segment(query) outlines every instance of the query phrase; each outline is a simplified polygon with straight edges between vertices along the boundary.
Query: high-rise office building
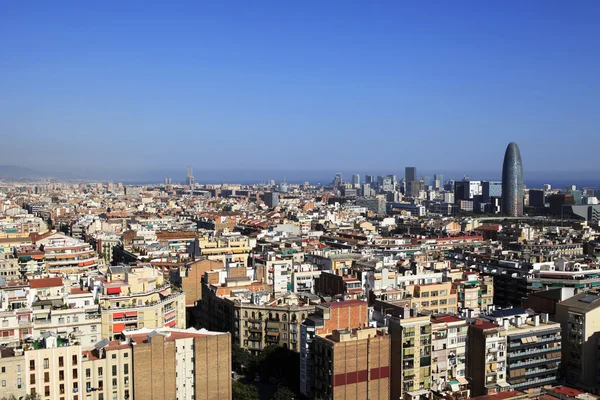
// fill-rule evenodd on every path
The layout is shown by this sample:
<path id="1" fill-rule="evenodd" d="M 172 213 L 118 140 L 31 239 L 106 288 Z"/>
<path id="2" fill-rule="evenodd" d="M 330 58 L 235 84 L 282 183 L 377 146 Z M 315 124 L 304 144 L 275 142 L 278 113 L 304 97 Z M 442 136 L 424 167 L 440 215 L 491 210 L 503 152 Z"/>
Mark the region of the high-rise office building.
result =
<path id="1" fill-rule="evenodd" d="M 279 192 L 276 192 L 272 191 L 270 192 L 266 192 L 264 195 L 264 201 L 267 206 L 267 207 L 272 208 L 276 207 L 278 205 L 279 201 Z"/>
<path id="2" fill-rule="evenodd" d="M 340 172 L 335 174 L 334 179 L 332 183 L 334 187 L 337 187 L 341 185 L 343 181 L 342 178 L 342 173 Z"/>
<path id="3" fill-rule="evenodd" d="M 408 182 L 412 182 L 417 180 L 417 172 L 416 167 L 406 167 L 405 170 L 405 181 Z"/>
<path id="4" fill-rule="evenodd" d="M 365 183 L 371 185 L 377 182 L 375 176 L 371 175 L 365 175 Z"/>
<path id="5" fill-rule="evenodd" d="M 192 166 L 188 166 L 187 169 L 187 175 L 186 184 L 190 186 L 193 186 L 194 184 L 194 179 Z"/>
<path id="6" fill-rule="evenodd" d="M 482 194 L 484 203 L 488 203 L 492 197 L 502 197 L 502 182 L 495 182 L 483 181 L 482 184 Z"/>
<path id="7" fill-rule="evenodd" d="M 352 183 L 355 188 L 358 188 L 360 185 L 360 175 L 358 174 L 353 174 L 352 179 Z"/>
<path id="8" fill-rule="evenodd" d="M 503 166 L 502 175 L 502 193 L 503 197 L 502 206 L 502 214 L 514 217 L 518 217 L 523 215 L 523 172 L 521 155 L 517 143 L 511 142 L 506 149 Z"/>
<path id="9" fill-rule="evenodd" d="M 443 188 L 444 182 L 444 175 L 442 174 L 434 174 L 433 183 L 434 189 L 439 190 Z"/>

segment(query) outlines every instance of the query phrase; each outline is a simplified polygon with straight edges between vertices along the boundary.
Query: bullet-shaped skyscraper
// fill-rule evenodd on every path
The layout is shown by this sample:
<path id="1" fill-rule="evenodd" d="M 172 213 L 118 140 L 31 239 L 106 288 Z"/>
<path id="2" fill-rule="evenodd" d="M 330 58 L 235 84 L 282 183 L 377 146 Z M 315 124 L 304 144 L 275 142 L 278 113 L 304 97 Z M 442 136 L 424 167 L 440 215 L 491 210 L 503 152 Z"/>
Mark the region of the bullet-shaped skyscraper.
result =
<path id="1" fill-rule="evenodd" d="M 503 164 L 502 177 L 502 214 L 507 216 L 518 217 L 523 215 L 523 171 L 521 155 L 518 145 L 511 141 L 506 150 Z"/>

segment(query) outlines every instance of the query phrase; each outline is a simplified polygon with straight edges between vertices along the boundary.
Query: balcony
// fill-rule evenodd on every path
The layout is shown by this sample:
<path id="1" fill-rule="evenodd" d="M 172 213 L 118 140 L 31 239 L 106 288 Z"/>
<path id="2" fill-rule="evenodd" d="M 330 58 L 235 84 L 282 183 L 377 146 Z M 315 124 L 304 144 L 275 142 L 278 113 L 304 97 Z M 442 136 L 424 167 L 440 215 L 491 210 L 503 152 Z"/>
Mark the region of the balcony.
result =
<path id="1" fill-rule="evenodd" d="M 559 344 L 558 346 L 552 347 L 532 349 L 529 350 L 516 352 L 512 352 L 508 353 L 508 354 L 511 359 L 530 356 L 531 355 L 543 354 L 548 352 L 552 352 L 556 351 L 559 352 L 561 351 L 561 347 Z"/>
<path id="2" fill-rule="evenodd" d="M 521 361 L 509 364 L 509 367 L 512 369 L 520 367 L 523 367 L 541 364 L 547 364 L 548 362 L 561 360 L 561 356 L 557 357 L 549 358 L 537 358 L 532 360 L 526 361 Z"/>

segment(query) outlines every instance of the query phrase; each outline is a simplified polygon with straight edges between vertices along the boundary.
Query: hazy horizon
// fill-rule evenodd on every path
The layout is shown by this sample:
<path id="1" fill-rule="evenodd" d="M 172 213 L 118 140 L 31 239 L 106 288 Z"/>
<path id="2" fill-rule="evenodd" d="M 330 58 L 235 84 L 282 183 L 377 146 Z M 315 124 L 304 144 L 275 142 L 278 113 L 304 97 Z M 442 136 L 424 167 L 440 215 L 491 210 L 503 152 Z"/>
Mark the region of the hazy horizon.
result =
<path id="1" fill-rule="evenodd" d="M 499 171 L 507 143 L 518 142 L 525 170 L 582 170 L 600 146 L 599 75 L 600 6 L 590 1 L 567 3 L 561 1 L 432 3 L 262 2 L 147 4 L 108 1 L 94 4 L 37 2 L 35 6 L 21 2 L 5 3 L 0 18 L 0 110 L 0 134 L 7 144 L 0 147 L 0 163 L 38 169 L 109 175 L 128 170 L 137 177 L 152 169 L 183 171 L 189 163 L 198 170 L 300 170 L 387 171 L 400 175 L 406 165 L 425 166 L 428 170 Z"/>

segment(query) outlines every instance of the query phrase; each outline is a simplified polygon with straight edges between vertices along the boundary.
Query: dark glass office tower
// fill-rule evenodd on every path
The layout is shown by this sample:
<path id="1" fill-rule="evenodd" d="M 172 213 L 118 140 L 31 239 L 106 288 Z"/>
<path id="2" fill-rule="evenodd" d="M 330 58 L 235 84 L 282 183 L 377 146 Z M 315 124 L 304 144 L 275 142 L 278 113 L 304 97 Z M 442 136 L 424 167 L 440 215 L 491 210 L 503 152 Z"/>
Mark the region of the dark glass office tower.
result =
<path id="1" fill-rule="evenodd" d="M 511 142 L 508 146 L 505 153 L 502 174 L 502 214 L 507 216 L 518 217 L 523 215 L 523 171 L 521 155 L 517 143 Z"/>

